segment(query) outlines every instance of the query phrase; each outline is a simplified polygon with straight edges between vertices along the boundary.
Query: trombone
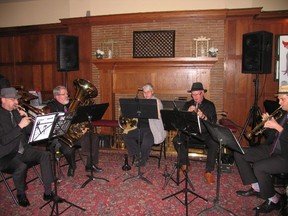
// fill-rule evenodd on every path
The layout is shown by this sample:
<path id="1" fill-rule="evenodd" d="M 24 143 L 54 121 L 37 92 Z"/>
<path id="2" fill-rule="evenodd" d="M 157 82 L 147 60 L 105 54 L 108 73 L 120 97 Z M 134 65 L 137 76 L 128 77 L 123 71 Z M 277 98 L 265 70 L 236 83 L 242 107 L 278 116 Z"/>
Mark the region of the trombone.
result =
<path id="1" fill-rule="evenodd" d="M 258 135 L 263 133 L 266 128 L 264 126 L 266 122 L 270 120 L 274 117 L 275 120 L 279 119 L 279 117 L 280 119 L 283 113 L 281 109 L 282 109 L 282 106 L 281 106 L 278 108 L 270 115 L 260 123 L 257 125 L 255 127 L 252 131 L 245 134 L 245 136 L 248 140 L 252 140 L 253 135 L 254 136 L 258 136 Z"/>

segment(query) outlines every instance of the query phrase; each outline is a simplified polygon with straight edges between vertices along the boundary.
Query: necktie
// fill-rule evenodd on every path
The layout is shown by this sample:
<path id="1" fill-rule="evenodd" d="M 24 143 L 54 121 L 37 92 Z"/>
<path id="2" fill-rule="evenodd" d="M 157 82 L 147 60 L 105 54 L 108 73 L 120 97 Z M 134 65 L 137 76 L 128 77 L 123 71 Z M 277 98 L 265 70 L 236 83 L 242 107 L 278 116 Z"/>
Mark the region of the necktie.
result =
<path id="1" fill-rule="evenodd" d="M 66 113 L 68 110 L 66 106 L 64 106 L 64 112 Z"/>
<path id="2" fill-rule="evenodd" d="M 270 155 L 274 153 L 276 149 L 276 151 L 281 151 L 281 148 L 279 140 L 280 136 L 279 132 L 273 144 L 272 143 L 272 147 Z M 281 121 L 280 124 L 282 127 L 287 121 L 287 113 Z"/>
<path id="3" fill-rule="evenodd" d="M 19 145 L 18 153 L 23 154 L 24 150 L 24 147 L 23 142 L 21 137 Z M 14 119 L 13 113 L 11 111 L 10 113 L 11 121 L 13 126 L 16 127 L 17 125 Z"/>

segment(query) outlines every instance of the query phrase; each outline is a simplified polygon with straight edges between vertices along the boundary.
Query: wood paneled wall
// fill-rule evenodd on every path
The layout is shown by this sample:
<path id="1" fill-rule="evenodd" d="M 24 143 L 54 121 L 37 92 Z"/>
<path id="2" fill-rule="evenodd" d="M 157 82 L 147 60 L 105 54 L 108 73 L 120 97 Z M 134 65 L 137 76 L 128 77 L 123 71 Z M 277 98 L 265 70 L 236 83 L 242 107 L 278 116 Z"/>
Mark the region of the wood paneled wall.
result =
<path id="1" fill-rule="evenodd" d="M 107 85 L 109 77 L 101 76 L 96 66 L 92 63 L 95 58 L 93 54 L 97 48 L 101 48 L 101 43 L 111 39 L 118 42 L 119 54 L 118 58 L 132 58 L 132 32 L 138 30 L 176 30 L 176 57 L 192 57 L 192 42 L 194 37 L 203 36 L 211 38 L 213 45 L 219 49 L 218 61 L 211 70 L 211 80 L 209 88 L 209 98 L 215 102 L 218 111 L 225 110 L 230 118 L 239 126 L 243 126 L 250 108 L 253 104 L 255 90 L 254 86 L 255 74 L 241 74 L 242 50 L 242 37 L 244 33 L 263 30 L 278 34 L 288 34 L 288 11 L 272 12 L 261 12 L 261 8 L 252 8 L 250 9 L 220 10 L 161 12 L 115 15 L 62 19 L 60 24 L 5 28 L 0 28 L 0 73 L 8 78 L 13 85 L 23 85 L 27 90 L 38 88 L 42 91 L 44 100 L 50 99 L 52 95 L 52 90 L 56 85 L 65 84 L 66 80 L 66 73 L 58 72 L 56 65 L 56 35 L 60 34 L 75 35 L 79 36 L 79 44 L 80 70 L 67 73 L 68 88 L 73 98 L 74 92 L 72 81 L 77 78 L 83 78 L 91 81 L 100 90 L 97 102 L 104 102 L 112 99 L 104 92 L 113 86 Z M 259 106 L 263 110 L 262 102 L 266 99 L 273 99 L 278 87 L 278 82 L 274 80 L 274 67 L 269 75 L 259 75 Z M 171 97 L 170 92 L 160 92 L 161 97 Z M 166 80 L 155 78 L 159 87 Z M 179 84 L 190 88 L 191 84 L 184 81 Z M 133 80 L 142 79 L 142 76 L 134 76 Z M 175 80 L 170 86 L 174 86 L 180 80 Z M 122 87 L 124 93 L 128 93 Z"/>

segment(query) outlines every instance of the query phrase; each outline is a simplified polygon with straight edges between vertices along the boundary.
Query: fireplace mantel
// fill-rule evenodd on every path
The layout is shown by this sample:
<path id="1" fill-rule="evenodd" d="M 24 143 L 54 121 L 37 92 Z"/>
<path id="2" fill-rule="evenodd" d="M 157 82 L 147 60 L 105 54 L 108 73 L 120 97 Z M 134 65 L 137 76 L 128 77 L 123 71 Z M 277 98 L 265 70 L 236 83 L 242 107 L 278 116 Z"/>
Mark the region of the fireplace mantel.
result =
<path id="1" fill-rule="evenodd" d="M 94 65 L 100 69 L 109 69 L 107 68 L 113 69 L 113 67 L 118 66 L 145 66 L 149 67 L 150 66 L 157 67 L 170 66 L 168 67 L 178 66 L 182 66 L 186 67 L 188 66 L 194 68 L 212 68 L 215 63 L 216 63 L 218 59 L 217 58 L 207 57 L 196 58 L 188 57 L 180 57 L 178 58 L 138 58 L 116 59 L 95 59 L 92 61 Z"/>
<path id="2" fill-rule="evenodd" d="M 210 71 L 218 59 L 207 57 L 200 58 L 184 57 L 178 58 L 139 58 L 117 59 L 95 59 L 91 62 L 95 65 L 99 72 L 100 80 L 100 90 L 99 94 L 101 103 L 108 102 L 110 105 L 103 119 L 115 119 L 115 107 L 117 108 L 118 101 L 115 101 L 115 95 L 134 96 L 137 89 L 147 83 L 153 83 L 155 91 L 157 95 L 179 95 L 184 93 L 191 88 L 191 84 L 197 81 L 202 82 L 205 87 L 209 89 L 210 85 Z M 205 94 L 209 97 L 209 92 Z"/>

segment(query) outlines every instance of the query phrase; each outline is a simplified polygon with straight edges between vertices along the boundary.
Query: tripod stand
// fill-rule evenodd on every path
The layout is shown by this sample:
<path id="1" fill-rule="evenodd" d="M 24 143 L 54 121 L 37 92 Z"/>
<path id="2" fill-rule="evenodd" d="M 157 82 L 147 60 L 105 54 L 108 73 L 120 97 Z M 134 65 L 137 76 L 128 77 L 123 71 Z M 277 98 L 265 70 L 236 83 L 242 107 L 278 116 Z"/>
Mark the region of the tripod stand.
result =
<path id="1" fill-rule="evenodd" d="M 93 130 L 92 121 L 96 121 L 101 119 L 107 109 L 109 104 L 105 103 L 106 104 L 96 104 L 85 106 L 81 106 L 77 109 L 75 118 L 73 118 L 72 123 L 72 124 L 86 122 L 87 122 L 88 119 L 89 129 L 89 141 L 90 149 L 89 153 L 90 159 L 90 175 L 87 175 L 88 179 L 82 184 L 81 188 L 83 188 L 90 182 L 97 179 L 102 180 L 109 182 L 107 179 L 94 176 L 94 172 L 93 167 L 94 164 L 92 151 L 93 147 L 92 148 L 93 142 Z"/>
<path id="2" fill-rule="evenodd" d="M 158 119 L 157 103 L 156 99 L 138 99 L 137 97 L 134 99 L 119 99 L 120 103 L 120 105 L 123 117 L 130 118 L 136 118 L 141 121 L 141 119 Z M 143 176 L 144 173 L 141 172 L 141 162 L 142 158 L 141 151 L 141 127 L 138 127 L 137 130 L 138 136 L 137 140 L 138 144 L 138 158 L 137 158 L 139 162 L 138 167 L 138 174 L 135 176 L 131 176 L 122 181 L 124 182 L 130 179 L 137 178 L 142 180 L 149 184 L 153 184 L 148 179 Z"/>
<path id="3" fill-rule="evenodd" d="M 187 180 L 185 178 L 183 178 L 180 182 L 180 171 L 181 169 L 183 173 L 184 171 L 181 166 L 180 159 L 180 152 L 179 148 L 181 144 L 182 143 L 178 143 L 178 148 L 177 153 L 178 151 L 177 157 L 177 161 L 174 165 L 174 167 L 170 175 L 169 173 L 168 176 L 164 175 L 164 176 L 168 178 L 166 178 L 164 186 L 161 188 L 164 190 L 168 184 L 171 179 L 178 187 L 183 181 Z M 190 179 L 187 177 L 188 182 L 193 191 L 195 190 L 193 185 Z M 173 176 L 176 171 L 176 181 L 173 177 Z M 180 139 L 180 133 L 182 133 L 178 131 L 177 133 L 179 137 L 179 141 Z M 187 141 L 188 143 L 188 140 Z M 187 157 L 188 159 L 188 156 Z"/>
<path id="4" fill-rule="evenodd" d="M 253 81 L 254 82 L 255 90 L 254 102 L 251 108 L 250 109 L 248 116 L 246 120 L 243 128 L 238 139 L 239 143 L 240 142 L 242 138 L 246 131 L 247 127 L 251 121 L 252 118 L 252 122 L 251 127 L 253 129 L 257 124 L 257 117 L 262 115 L 261 111 L 258 105 L 258 97 L 259 79 L 259 75 L 257 72 L 256 77 Z M 249 144 L 254 143 L 255 139 L 253 136 L 252 143 L 249 139 Z"/>
<path id="5" fill-rule="evenodd" d="M 71 123 L 71 115 L 67 114 L 66 116 L 61 114 L 52 113 L 50 114 L 36 117 L 32 131 L 29 141 L 30 142 L 47 139 L 50 146 L 52 142 L 51 139 L 55 137 L 60 136 L 66 133 Z M 58 192 L 57 183 L 58 182 L 57 178 L 54 178 L 54 195 L 51 200 L 50 200 L 39 208 L 41 209 L 52 202 L 53 202 L 51 213 L 50 215 L 52 216 L 54 212 L 58 216 L 72 206 L 84 211 L 86 210 L 58 196 Z M 55 148 L 51 146 L 52 155 L 53 159 L 52 164 L 54 175 L 56 175 L 56 155 Z M 60 213 L 58 203 L 66 203 L 70 205 Z"/>
<path id="6" fill-rule="evenodd" d="M 164 126 L 165 129 L 169 129 L 173 128 L 180 131 L 185 134 L 188 135 L 186 144 L 187 146 L 188 145 L 189 139 L 189 137 L 193 135 L 189 133 L 187 129 L 189 128 L 189 131 L 199 132 L 199 127 L 197 119 L 197 117 L 194 113 L 190 112 L 183 112 L 175 110 L 171 111 L 172 110 L 160 110 Z M 177 163 L 179 163 L 178 164 L 174 166 L 174 168 L 172 172 L 166 181 L 164 186 L 163 189 L 166 187 L 170 179 L 171 179 L 178 185 L 184 181 L 185 183 L 185 187 L 181 190 L 166 197 L 161 200 L 165 200 L 169 198 L 174 196 L 175 197 L 186 207 L 186 215 L 188 215 L 188 205 L 194 201 L 195 199 L 200 198 L 207 202 L 208 200 L 192 191 L 194 191 L 195 190 L 191 181 L 189 178 L 187 170 L 182 170 L 184 174 L 184 179 L 180 182 L 179 172 L 180 168 L 180 156 L 178 154 Z M 184 202 L 177 197 L 177 195 L 182 193 L 186 194 L 185 195 L 185 197 Z M 175 181 L 172 177 L 172 176 L 176 169 L 177 169 L 177 181 Z M 190 201 L 188 201 L 188 193 L 192 193 L 195 197 Z M 186 158 L 188 161 L 188 150 L 187 152 Z M 192 189 L 191 191 L 188 187 L 188 183 Z M 180 153 L 179 148 L 180 144 L 178 147 L 178 153 Z M 179 139 L 180 141 L 180 136 Z"/>
<path id="7" fill-rule="evenodd" d="M 199 215 L 201 215 L 204 213 L 209 212 L 215 210 L 221 210 L 226 212 L 230 214 L 230 215 L 234 215 L 236 216 L 233 212 L 225 208 L 220 205 L 219 195 L 220 191 L 221 168 L 222 149 L 224 145 L 225 145 L 233 150 L 240 152 L 244 154 L 243 150 L 242 149 L 232 133 L 231 133 L 230 129 L 219 126 L 215 124 L 213 124 L 207 121 L 203 121 L 203 123 L 206 127 L 211 136 L 214 140 L 219 142 L 218 162 L 217 169 L 217 180 L 216 197 L 214 201 L 214 205 L 213 206 L 202 211 Z"/>

